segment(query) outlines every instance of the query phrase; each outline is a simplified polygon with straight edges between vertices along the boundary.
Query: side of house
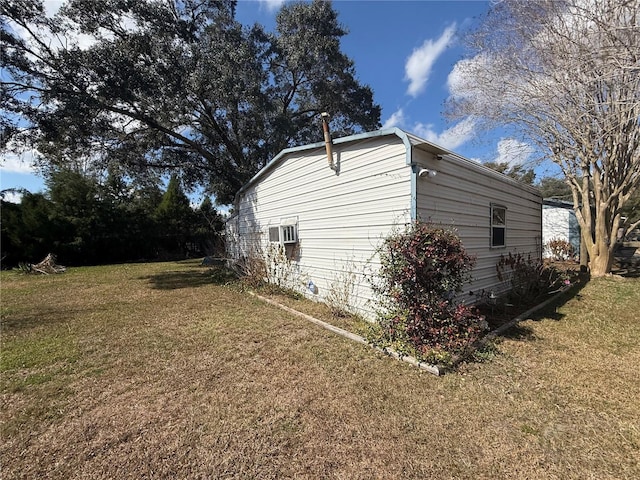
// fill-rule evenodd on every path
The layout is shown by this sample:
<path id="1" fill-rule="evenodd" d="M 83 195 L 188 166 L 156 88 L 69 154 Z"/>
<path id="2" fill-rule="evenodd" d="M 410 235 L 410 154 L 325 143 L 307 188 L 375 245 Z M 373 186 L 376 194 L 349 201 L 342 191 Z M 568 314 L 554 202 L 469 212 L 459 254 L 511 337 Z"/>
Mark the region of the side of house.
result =
<path id="1" fill-rule="evenodd" d="M 275 250 L 282 248 L 287 258 L 285 267 L 273 267 L 271 271 L 278 281 L 286 277 L 285 285 L 318 300 L 325 300 L 337 297 L 354 311 L 370 318 L 375 306 L 370 282 L 380 266 L 376 251 L 385 237 L 414 220 L 427 221 L 456 229 L 468 251 L 478 257 L 469 291 L 502 291 L 508 286 L 497 277 L 496 265 L 501 255 L 510 252 L 541 258 L 541 198 L 537 190 L 520 184 L 505 176 L 399 129 L 387 129 L 333 140 L 333 169 L 329 167 L 324 143 L 320 143 L 284 150 L 252 179 L 236 196 L 235 213 L 227 222 L 228 255 L 237 261 L 254 257 L 272 258 Z M 465 296 L 471 302 L 477 298 Z"/>
<path id="2" fill-rule="evenodd" d="M 411 168 L 406 165 L 406 147 L 396 135 L 358 135 L 333 141 L 334 171 L 329 167 L 324 143 L 285 150 L 257 175 L 237 196 L 235 213 L 227 223 L 229 255 L 236 259 L 268 254 L 272 256 L 279 245 L 283 245 L 290 262 L 287 271 L 277 270 L 276 275 L 287 277 L 285 284 L 323 301 L 332 295 L 349 304 L 353 311 L 364 314 L 371 310 L 372 291 L 366 276 L 377 269 L 375 252 L 382 239 L 394 228 L 410 221 L 410 202 Z"/>
<path id="3" fill-rule="evenodd" d="M 541 215 L 542 197 L 537 189 L 517 182 L 478 163 L 466 159 L 452 153 L 439 155 L 422 149 L 413 154 L 417 170 L 425 169 L 436 174 L 419 176 L 417 182 L 417 215 L 420 220 L 454 227 L 468 252 L 476 257 L 476 265 L 473 272 L 472 284 L 465 290 L 478 294 L 484 291 L 503 292 L 509 288 L 508 284 L 498 278 L 496 268 L 501 256 L 510 253 L 540 261 L 542 252 Z"/>

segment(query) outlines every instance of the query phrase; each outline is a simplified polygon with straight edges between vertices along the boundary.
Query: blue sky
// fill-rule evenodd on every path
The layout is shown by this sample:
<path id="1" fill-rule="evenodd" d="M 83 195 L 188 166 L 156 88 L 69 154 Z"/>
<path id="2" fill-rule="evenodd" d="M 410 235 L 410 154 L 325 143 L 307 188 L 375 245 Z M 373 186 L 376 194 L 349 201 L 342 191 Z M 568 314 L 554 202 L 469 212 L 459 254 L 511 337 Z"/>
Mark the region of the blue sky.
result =
<path id="1" fill-rule="evenodd" d="M 485 150 L 496 149 L 496 144 L 480 146 L 467 122 L 460 124 L 446 122 L 442 114 L 444 102 L 449 95 L 448 76 L 464 52 L 459 36 L 489 9 L 489 1 L 446 1 L 334 0 L 333 4 L 340 22 L 350 32 L 342 40 L 342 49 L 354 62 L 359 80 L 373 89 L 375 101 L 382 106 L 382 122 L 384 126 L 398 126 L 468 157 L 484 158 L 493 154 Z M 258 2 L 240 1 L 238 5 L 238 19 L 245 24 L 257 22 L 273 29 L 276 11 L 284 2 L 280 0 L 263 0 Z"/>
<path id="2" fill-rule="evenodd" d="M 461 34 L 473 25 L 489 9 L 489 1 L 444 1 L 334 0 L 333 4 L 340 22 L 350 33 L 342 39 L 342 50 L 354 61 L 358 79 L 373 89 L 375 101 L 382 106 L 382 122 L 385 127 L 397 126 L 476 161 L 501 161 L 507 158 L 524 161 L 532 154 L 531 148 L 497 132 L 491 135 L 480 134 L 471 121 L 448 123 L 442 115 L 444 103 L 451 93 L 451 86 L 455 84 L 455 63 L 461 59 L 464 52 L 460 39 Z M 34 192 L 45 189 L 42 180 L 31 173 L 28 164 L 29 156 L 25 155 L 23 159 L 7 158 L 0 170 L 0 189 L 22 187 Z M 247 25 L 257 22 L 270 29 L 274 28 L 277 10 L 284 2 L 280 0 L 239 0 L 236 19 Z M 51 0 L 46 7 L 53 12 L 61 2 Z"/>

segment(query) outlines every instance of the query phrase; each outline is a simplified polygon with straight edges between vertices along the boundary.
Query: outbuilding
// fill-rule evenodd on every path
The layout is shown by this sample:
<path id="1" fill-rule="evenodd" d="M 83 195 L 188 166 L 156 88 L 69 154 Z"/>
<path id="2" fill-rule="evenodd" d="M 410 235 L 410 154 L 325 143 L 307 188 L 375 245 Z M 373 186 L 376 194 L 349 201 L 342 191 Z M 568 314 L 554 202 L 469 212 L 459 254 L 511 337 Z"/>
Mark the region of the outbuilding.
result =
<path id="1" fill-rule="evenodd" d="M 580 227 L 573 207 L 573 203 L 557 199 L 549 198 L 543 200 L 542 220 L 543 230 L 543 256 L 546 258 L 553 258 L 554 254 L 549 247 L 551 242 L 560 240 L 567 243 L 572 247 L 573 253 L 571 256 L 577 259 L 580 251 Z"/>
<path id="2" fill-rule="evenodd" d="M 379 267 L 376 251 L 386 237 L 414 221 L 422 221 L 455 228 L 467 251 L 477 257 L 472 280 L 463 298 L 472 303 L 480 292 L 503 291 L 509 287 L 497 277 L 496 265 L 502 254 L 517 253 L 540 260 L 542 255 L 541 198 L 539 191 L 401 129 L 390 128 L 283 150 L 248 182 L 236 195 L 233 213 L 226 224 L 228 254 L 233 261 L 244 262 L 253 257 L 268 257 L 271 263 L 275 246 L 287 257 L 282 265 L 271 265 L 272 270 L 288 286 L 319 300 L 339 298 L 351 310 L 370 318 L 376 307 L 370 282 Z"/>

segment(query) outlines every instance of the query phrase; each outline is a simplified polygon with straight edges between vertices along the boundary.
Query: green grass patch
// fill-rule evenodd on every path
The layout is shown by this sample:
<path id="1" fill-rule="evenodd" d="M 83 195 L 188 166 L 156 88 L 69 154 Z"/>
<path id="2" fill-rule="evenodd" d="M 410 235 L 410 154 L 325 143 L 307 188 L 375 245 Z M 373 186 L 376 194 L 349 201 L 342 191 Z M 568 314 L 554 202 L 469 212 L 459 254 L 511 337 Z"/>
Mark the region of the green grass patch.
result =
<path id="1" fill-rule="evenodd" d="M 40 368 L 60 362 L 64 362 L 69 363 L 77 360 L 79 354 L 78 349 L 73 336 L 57 333 L 47 335 L 38 335 L 16 338 L 10 341 L 3 342 L 2 351 L 0 355 L 0 372 L 4 372 L 12 370 Z"/>

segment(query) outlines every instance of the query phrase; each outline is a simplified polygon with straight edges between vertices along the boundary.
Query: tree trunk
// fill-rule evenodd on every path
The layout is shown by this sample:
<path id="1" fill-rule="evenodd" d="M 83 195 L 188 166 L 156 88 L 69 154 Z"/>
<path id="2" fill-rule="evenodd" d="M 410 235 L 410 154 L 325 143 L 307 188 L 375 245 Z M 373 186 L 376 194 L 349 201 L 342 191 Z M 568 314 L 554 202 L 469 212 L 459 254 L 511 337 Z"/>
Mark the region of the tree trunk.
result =
<path id="1" fill-rule="evenodd" d="M 615 241 L 612 245 L 607 231 L 605 223 L 599 218 L 596 224 L 595 241 L 590 245 L 589 252 L 589 259 L 590 275 L 594 277 L 599 277 L 610 273 L 613 260 L 613 252 L 615 248 Z"/>
<path id="2" fill-rule="evenodd" d="M 603 276 L 610 273 L 612 262 L 614 257 L 612 252 L 608 248 L 604 248 L 606 249 L 601 250 L 599 254 L 590 258 L 590 273 L 592 277 L 598 277 Z"/>
<path id="3" fill-rule="evenodd" d="M 582 235 L 580 235 L 580 251 L 579 255 L 580 267 L 581 272 L 585 272 L 588 270 L 589 262 L 589 251 Z"/>

